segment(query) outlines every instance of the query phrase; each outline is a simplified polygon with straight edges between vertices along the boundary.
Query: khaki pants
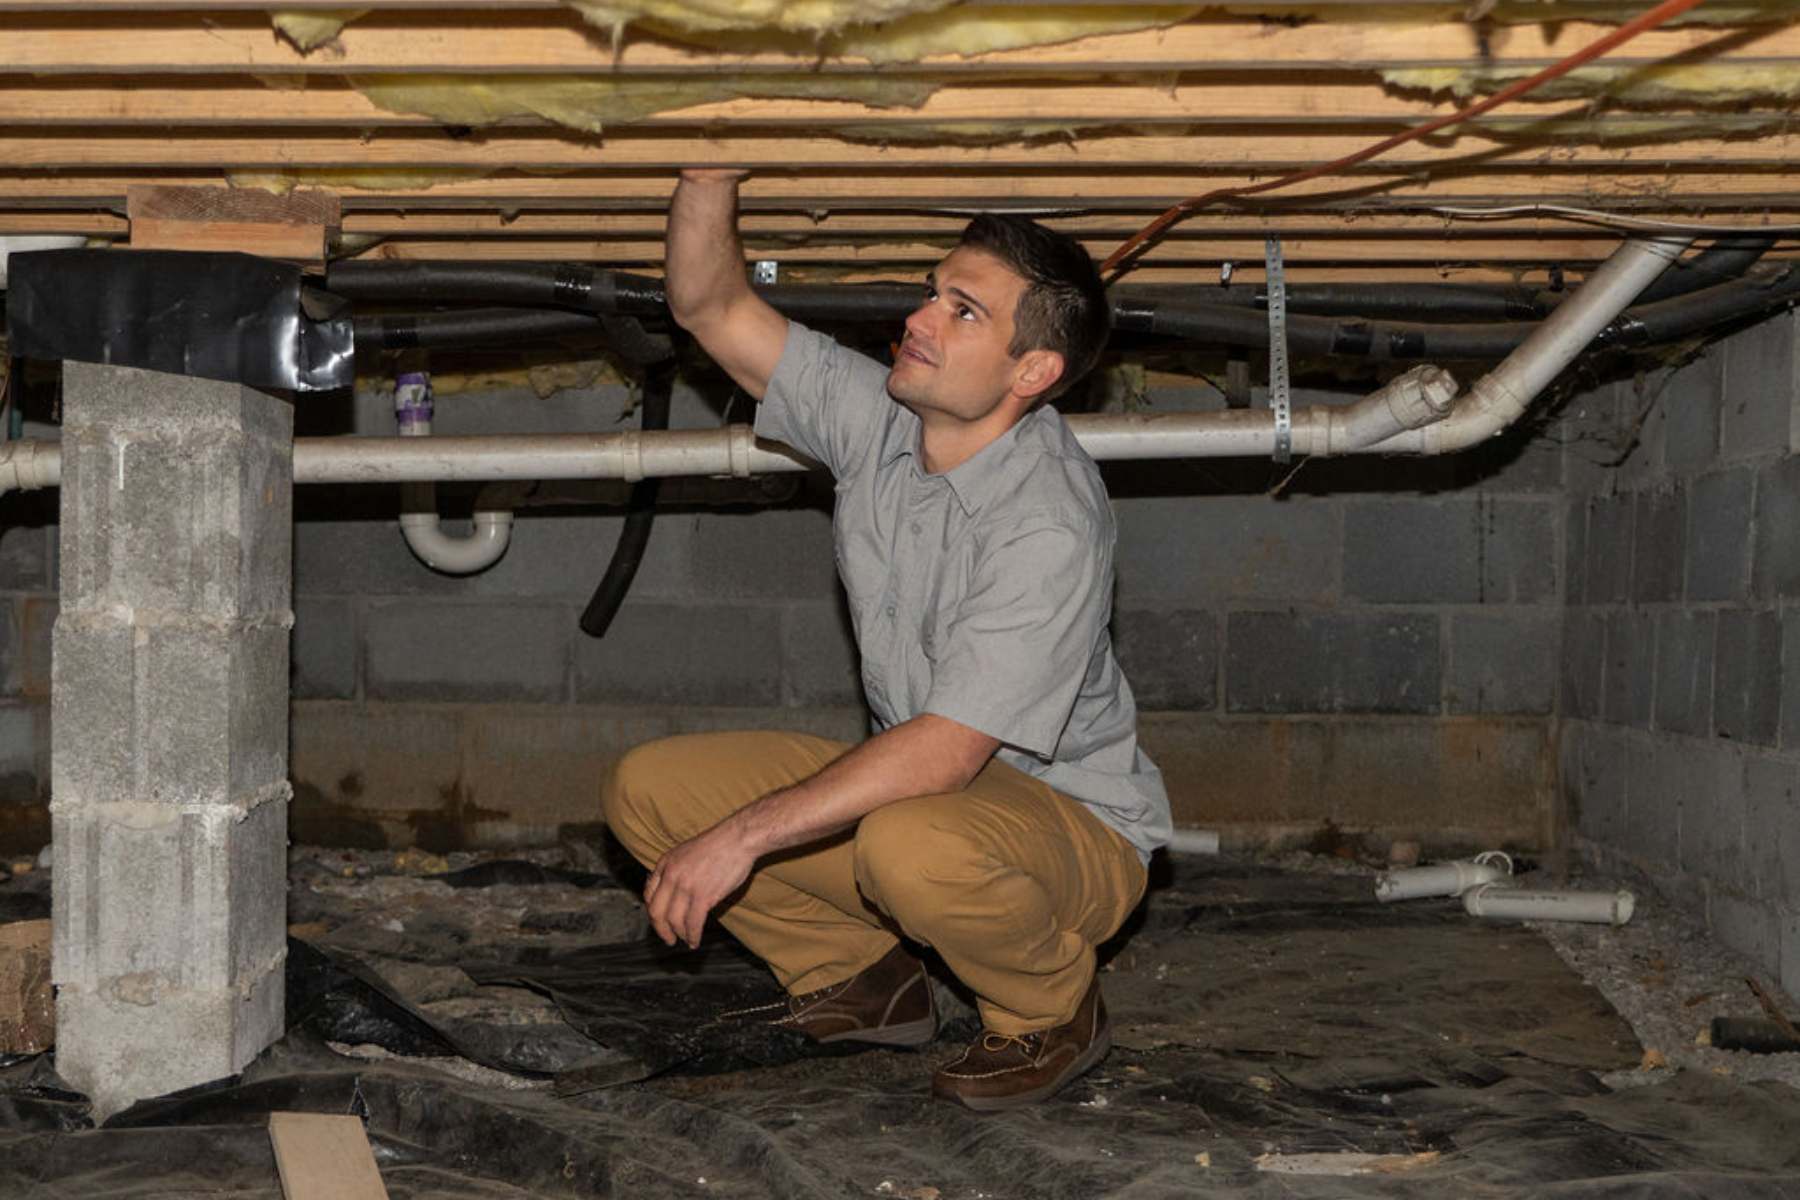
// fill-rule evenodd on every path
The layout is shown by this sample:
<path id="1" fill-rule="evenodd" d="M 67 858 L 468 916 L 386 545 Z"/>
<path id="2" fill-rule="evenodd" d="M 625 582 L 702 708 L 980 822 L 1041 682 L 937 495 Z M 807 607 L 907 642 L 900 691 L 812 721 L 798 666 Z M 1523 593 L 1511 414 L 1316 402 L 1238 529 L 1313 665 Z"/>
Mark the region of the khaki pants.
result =
<path id="1" fill-rule="evenodd" d="M 768 964 L 784 987 L 796 994 L 839 983 L 881 959 L 897 942 L 894 929 L 933 948 L 978 998 L 984 1027 L 1016 1036 L 1071 1020 L 1095 972 L 1095 946 L 1116 932 L 1143 893 L 1147 874 L 1132 846 L 1080 804 L 1024 773 L 993 760 L 963 792 L 895 801 L 866 816 L 854 831 L 771 856 L 759 863 L 745 888 L 715 914 L 726 929 Z M 636 747 L 620 761 L 603 791 L 604 814 L 615 836 L 648 868 L 672 848 L 771 791 L 805 779 L 851 748 L 847 744 L 802 734 L 760 731 L 679 736 Z"/>

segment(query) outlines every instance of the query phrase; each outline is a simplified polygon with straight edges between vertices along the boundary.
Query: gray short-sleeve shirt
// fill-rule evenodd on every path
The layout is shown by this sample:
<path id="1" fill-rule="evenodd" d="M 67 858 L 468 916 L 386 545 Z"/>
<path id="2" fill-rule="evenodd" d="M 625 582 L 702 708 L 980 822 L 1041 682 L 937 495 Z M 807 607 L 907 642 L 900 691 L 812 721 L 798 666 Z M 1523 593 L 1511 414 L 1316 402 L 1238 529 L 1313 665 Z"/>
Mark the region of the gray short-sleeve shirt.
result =
<path id="1" fill-rule="evenodd" d="M 886 393 L 886 367 L 802 326 L 790 323 L 785 349 L 757 414 L 756 434 L 785 442 L 828 466 L 836 480 L 834 534 L 838 571 L 847 593 L 860 653 L 864 688 L 878 731 L 928 712 L 955 720 L 1001 741 L 998 757 L 1085 804 L 1146 856 L 1171 833 L 1170 809 L 1160 773 L 1137 745 L 1135 703 L 1109 643 L 1115 524 L 1099 471 L 1054 409 L 1042 406 L 967 461 L 939 476 L 925 472 L 919 454 L 920 421 Z"/>

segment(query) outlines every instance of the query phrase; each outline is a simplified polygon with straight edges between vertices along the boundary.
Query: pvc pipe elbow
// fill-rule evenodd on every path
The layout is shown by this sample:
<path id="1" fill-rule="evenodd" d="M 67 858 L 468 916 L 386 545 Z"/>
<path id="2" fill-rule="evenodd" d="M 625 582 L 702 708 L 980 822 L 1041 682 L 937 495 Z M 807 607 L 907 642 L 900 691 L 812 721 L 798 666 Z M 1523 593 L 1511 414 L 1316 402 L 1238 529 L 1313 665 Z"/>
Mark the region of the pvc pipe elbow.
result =
<path id="1" fill-rule="evenodd" d="M 1482 855 L 1484 861 L 1456 861 L 1384 872 L 1376 878 L 1375 890 L 1378 901 L 1387 902 L 1416 898 L 1457 896 L 1472 888 L 1478 888 L 1505 878 L 1510 874 L 1511 862 L 1502 855 Z"/>
<path id="2" fill-rule="evenodd" d="M 403 512 L 400 517 L 401 529 L 408 546 L 419 560 L 432 569 L 446 574 L 457 575 L 473 574 L 491 567 L 503 556 L 510 543 L 513 513 L 505 511 L 475 512 L 473 530 L 467 537 L 454 537 L 444 532 L 436 512 Z"/>

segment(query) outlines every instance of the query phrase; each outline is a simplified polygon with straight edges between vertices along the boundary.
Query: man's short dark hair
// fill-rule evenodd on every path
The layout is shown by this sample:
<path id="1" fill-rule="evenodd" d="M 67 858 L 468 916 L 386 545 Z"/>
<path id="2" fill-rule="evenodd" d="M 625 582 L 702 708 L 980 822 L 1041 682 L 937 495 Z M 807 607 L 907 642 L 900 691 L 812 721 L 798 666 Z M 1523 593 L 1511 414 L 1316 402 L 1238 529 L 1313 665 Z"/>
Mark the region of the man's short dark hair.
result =
<path id="1" fill-rule="evenodd" d="M 966 228 L 959 244 L 991 253 L 1027 282 L 1014 313 L 1015 332 L 1007 352 L 1016 358 L 1033 349 L 1057 351 L 1064 359 L 1064 375 L 1041 397 L 1047 400 L 1066 391 L 1095 365 L 1106 345 L 1110 328 L 1110 307 L 1101 278 L 1090 256 L 1076 240 L 1017 215 L 992 213 L 977 215 Z"/>

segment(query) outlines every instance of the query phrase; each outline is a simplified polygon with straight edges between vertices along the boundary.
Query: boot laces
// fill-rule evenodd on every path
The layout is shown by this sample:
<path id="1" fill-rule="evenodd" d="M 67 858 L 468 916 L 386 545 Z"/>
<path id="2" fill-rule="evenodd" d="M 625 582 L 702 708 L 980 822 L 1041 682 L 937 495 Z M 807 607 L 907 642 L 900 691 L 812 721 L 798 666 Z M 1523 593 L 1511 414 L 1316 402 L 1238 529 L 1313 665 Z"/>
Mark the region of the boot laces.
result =
<path id="1" fill-rule="evenodd" d="M 982 1048 L 989 1053 L 998 1053 L 1015 1046 L 1027 1057 L 1035 1059 L 1040 1051 L 1043 1041 L 1043 1033 L 1039 1031 L 1018 1035 L 1007 1035 L 985 1030 L 981 1040 Z"/>

